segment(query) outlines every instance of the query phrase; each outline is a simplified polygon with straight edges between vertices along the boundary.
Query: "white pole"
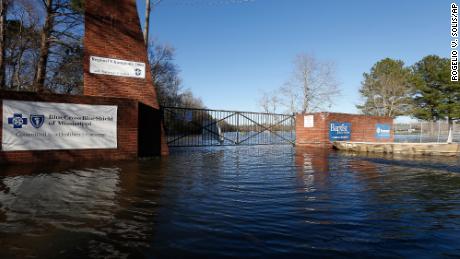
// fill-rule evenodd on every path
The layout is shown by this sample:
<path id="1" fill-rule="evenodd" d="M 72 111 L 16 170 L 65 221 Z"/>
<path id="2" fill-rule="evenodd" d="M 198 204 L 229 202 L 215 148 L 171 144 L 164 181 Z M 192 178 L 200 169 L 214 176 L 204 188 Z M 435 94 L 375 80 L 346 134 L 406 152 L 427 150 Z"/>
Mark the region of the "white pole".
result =
<path id="1" fill-rule="evenodd" d="M 455 125 L 456 125 L 455 121 L 454 121 L 452 129 L 453 131 L 453 139 L 454 137 L 453 142 L 455 142 L 455 127 L 456 129 Z"/>
<path id="2" fill-rule="evenodd" d="M 423 122 L 421 122 L 420 125 L 420 143 L 422 143 L 422 139 L 423 129 Z"/>
<path id="3" fill-rule="evenodd" d="M 438 130 L 437 143 L 441 142 L 440 141 L 440 137 L 441 127 L 441 122 L 442 121 L 438 120 Z"/>

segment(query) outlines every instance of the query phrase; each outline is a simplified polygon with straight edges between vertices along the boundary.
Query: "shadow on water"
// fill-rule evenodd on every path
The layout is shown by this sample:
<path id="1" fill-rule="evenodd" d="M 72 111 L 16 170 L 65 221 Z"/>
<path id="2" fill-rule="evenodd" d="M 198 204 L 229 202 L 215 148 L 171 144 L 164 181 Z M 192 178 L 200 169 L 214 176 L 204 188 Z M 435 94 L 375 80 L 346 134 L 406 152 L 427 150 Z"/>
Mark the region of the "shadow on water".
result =
<path id="1" fill-rule="evenodd" d="M 0 167 L 0 258 L 38 257 L 43 258 L 105 258 L 252 257 L 357 257 L 453 256 L 460 254 L 460 183 L 460 163 L 457 158 L 415 157 L 341 153 L 328 150 L 285 146 L 227 147 L 173 149 L 169 158 L 113 163 L 61 164 L 49 166 L 26 165 L 15 167 Z"/>

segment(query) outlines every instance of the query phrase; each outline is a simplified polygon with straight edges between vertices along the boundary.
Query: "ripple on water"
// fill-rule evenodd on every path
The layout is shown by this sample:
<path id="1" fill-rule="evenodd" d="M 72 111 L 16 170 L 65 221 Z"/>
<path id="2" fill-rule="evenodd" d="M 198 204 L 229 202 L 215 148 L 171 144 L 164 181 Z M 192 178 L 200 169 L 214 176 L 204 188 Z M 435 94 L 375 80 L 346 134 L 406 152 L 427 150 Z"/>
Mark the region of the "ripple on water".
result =
<path id="1" fill-rule="evenodd" d="M 175 150 L 170 157 L 143 161 L 51 167 L 38 170 L 31 166 L 1 168 L 0 180 L 0 257 L 26 257 L 30 256 L 71 258 L 92 257 L 96 258 L 210 256 L 216 257 L 321 256 L 437 257 L 460 254 L 460 178 L 460 161 L 456 158 L 416 157 L 390 157 L 386 155 L 362 155 L 332 152 L 327 150 L 294 148 L 289 146 L 262 146 Z"/>

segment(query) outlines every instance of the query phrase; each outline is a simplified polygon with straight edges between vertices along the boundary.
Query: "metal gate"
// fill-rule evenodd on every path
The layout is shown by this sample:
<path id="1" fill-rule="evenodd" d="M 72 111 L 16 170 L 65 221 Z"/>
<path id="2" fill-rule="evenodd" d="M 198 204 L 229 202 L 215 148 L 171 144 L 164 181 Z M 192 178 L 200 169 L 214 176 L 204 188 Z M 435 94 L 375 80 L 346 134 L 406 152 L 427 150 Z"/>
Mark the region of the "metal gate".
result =
<path id="1" fill-rule="evenodd" d="M 266 145 L 289 144 L 295 145 L 295 115 L 233 111 L 201 109 L 170 107 L 162 107 L 162 111 L 164 126 L 167 138 L 167 142 L 170 147 L 222 146 L 239 145 Z"/>

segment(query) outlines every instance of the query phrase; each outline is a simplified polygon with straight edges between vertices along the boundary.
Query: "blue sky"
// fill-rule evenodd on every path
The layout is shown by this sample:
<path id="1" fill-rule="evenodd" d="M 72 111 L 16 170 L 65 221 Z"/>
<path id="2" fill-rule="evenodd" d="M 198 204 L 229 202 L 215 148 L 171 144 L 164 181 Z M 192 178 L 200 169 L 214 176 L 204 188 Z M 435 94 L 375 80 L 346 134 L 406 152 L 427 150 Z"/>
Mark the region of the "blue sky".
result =
<path id="1" fill-rule="evenodd" d="M 208 108 L 258 111 L 257 101 L 262 91 L 268 91 L 280 87 L 291 75 L 293 58 L 299 53 L 311 54 L 322 60 L 335 62 L 342 95 L 335 102 L 332 111 L 356 113 L 355 105 L 361 101 L 358 91 L 363 73 L 368 72 L 373 64 L 379 60 L 388 57 L 402 60 L 410 65 L 429 54 L 435 54 L 445 57 L 449 57 L 450 1 L 399 1 L 395 0 L 383 1 L 319 1 L 297 0 L 256 0 L 245 2 L 234 0 L 164 0 L 153 11 L 151 20 L 152 32 L 151 36 L 161 42 L 171 44 L 177 49 L 176 62 L 182 70 L 181 74 L 186 88 L 190 88 L 197 96 L 201 97 Z M 142 20 L 144 15 L 144 0 L 137 0 Z"/>

